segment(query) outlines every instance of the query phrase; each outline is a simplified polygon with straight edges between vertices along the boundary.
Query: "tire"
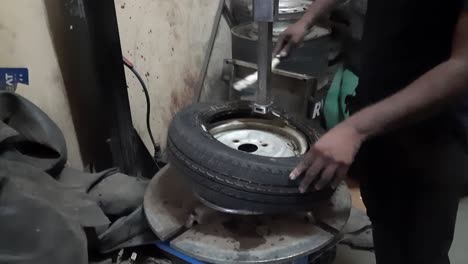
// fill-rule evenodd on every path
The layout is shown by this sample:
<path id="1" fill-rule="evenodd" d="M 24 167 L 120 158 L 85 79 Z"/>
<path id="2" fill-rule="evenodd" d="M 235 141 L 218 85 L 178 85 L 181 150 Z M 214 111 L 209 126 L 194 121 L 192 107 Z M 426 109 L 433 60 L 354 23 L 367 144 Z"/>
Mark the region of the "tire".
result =
<path id="1" fill-rule="evenodd" d="M 313 144 L 323 132 L 322 128 L 316 123 L 302 120 L 274 108 L 270 114 L 260 115 L 253 112 L 251 102 L 238 101 L 218 105 L 199 104 L 188 107 L 175 116 L 169 128 L 167 153 L 170 163 L 182 175 L 189 179 L 196 195 L 206 202 L 231 212 L 240 213 L 277 213 L 295 211 L 305 211 L 313 207 L 316 203 L 330 197 L 334 192 L 330 189 L 325 189 L 321 191 L 309 191 L 304 194 L 299 193 L 298 186 L 300 180 L 290 181 L 288 175 L 300 161 L 302 157 L 276 158 L 253 155 L 230 148 L 217 140 L 207 131 L 207 127 L 218 120 L 249 117 L 254 118 L 281 119 L 304 134 L 309 144 Z"/>

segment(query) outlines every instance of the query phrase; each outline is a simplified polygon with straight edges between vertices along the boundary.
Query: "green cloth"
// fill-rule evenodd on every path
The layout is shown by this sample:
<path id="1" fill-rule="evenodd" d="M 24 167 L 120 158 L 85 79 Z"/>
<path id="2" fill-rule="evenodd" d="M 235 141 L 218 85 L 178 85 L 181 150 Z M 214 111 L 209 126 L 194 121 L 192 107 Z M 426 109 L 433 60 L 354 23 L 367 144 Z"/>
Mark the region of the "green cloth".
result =
<path id="1" fill-rule="evenodd" d="M 324 115 L 326 122 L 327 130 L 332 128 L 344 120 L 350 115 L 348 105 L 347 107 L 347 102 L 350 96 L 354 96 L 356 88 L 359 82 L 359 78 L 355 74 L 349 70 L 341 66 L 336 73 L 330 88 L 328 92 L 325 100 L 324 111 Z"/>

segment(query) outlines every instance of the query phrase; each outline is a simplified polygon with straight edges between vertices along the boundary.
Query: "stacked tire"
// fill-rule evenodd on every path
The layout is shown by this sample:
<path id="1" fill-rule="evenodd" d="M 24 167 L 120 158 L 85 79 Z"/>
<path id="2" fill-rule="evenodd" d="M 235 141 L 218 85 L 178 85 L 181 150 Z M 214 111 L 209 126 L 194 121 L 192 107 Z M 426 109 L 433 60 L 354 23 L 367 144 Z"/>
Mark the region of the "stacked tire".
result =
<path id="1" fill-rule="evenodd" d="M 320 191 L 311 190 L 303 194 L 299 193 L 298 186 L 300 179 L 292 182 L 288 177 L 290 173 L 303 157 L 278 158 L 259 156 L 243 152 L 229 147 L 220 142 L 209 133 L 210 125 L 219 121 L 240 118 L 253 118 L 279 120 L 283 121 L 305 135 L 309 144 L 313 144 L 320 136 L 323 131 L 318 123 L 307 120 L 303 120 L 274 108 L 271 112 L 265 115 L 254 113 L 252 103 L 244 101 L 238 101 L 218 105 L 204 104 L 193 105 L 183 110 L 175 116 L 170 126 L 168 134 L 168 157 L 171 164 L 180 174 L 189 180 L 196 195 L 203 201 L 222 211 L 241 214 L 262 214 L 281 213 L 295 211 L 306 211 L 312 208 L 316 203 L 328 198 L 333 194 L 333 190 L 327 189 Z"/>

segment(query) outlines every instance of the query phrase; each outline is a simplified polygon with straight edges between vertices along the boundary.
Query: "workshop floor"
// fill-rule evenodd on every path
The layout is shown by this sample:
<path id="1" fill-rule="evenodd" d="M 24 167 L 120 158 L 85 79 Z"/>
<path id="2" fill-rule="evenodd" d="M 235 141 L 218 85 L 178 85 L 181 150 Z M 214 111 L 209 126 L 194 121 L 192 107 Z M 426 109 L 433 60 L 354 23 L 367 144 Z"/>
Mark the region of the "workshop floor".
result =
<path id="1" fill-rule="evenodd" d="M 468 263 L 468 254 L 466 251 L 466 246 L 468 243 L 468 198 L 466 198 L 461 201 L 459 211 L 456 229 L 455 234 L 455 239 L 450 253 L 451 259 L 451 264 L 464 264 Z M 374 264 L 375 260 L 373 254 L 366 251 L 354 250 L 347 246 L 339 246 L 338 251 L 337 258 L 334 264 Z"/>

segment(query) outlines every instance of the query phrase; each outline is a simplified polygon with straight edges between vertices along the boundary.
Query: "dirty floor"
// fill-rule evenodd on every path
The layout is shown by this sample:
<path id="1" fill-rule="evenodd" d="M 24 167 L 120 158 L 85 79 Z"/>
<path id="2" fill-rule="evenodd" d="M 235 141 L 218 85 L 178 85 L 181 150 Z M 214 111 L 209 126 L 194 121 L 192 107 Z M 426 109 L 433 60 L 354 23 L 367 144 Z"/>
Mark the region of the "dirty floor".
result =
<path id="1" fill-rule="evenodd" d="M 466 246 L 468 243 L 468 198 L 466 198 L 461 201 L 458 216 L 454 242 L 450 254 L 451 260 L 451 264 L 464 264 L 468 263 L 468 254 L 466 251 Z M 351 249 L 347 246 L 339 246 L 337 258 L 334 264 L 374 264 L 375 260 L 373 254 L 365 251 L 355 250 Z"/>

